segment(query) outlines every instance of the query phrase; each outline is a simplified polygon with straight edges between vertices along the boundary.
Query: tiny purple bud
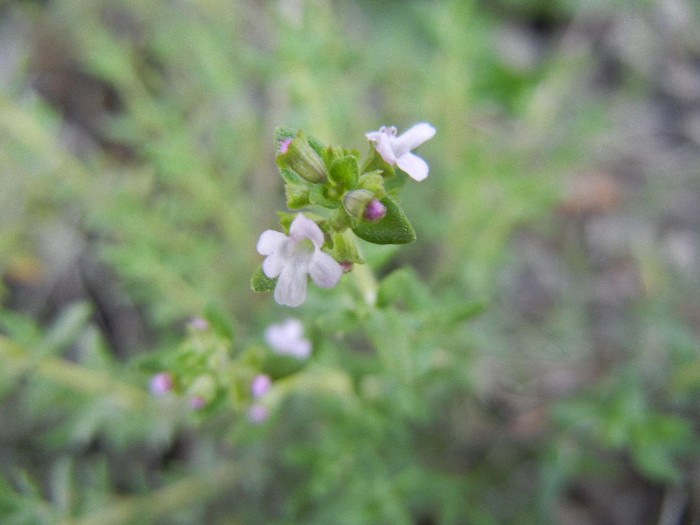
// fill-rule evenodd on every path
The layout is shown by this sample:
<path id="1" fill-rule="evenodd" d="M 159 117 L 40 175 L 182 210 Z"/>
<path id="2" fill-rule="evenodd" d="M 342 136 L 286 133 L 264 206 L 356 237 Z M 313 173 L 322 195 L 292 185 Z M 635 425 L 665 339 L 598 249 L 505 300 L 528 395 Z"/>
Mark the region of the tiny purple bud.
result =
<path id="1" fill-rule="evenodd" d="M 149 384 L 149 388 L 152 394 L 156 396 L 160 396 L 173 389 L 173 380 L 171 374 L 167 372 L 161 372 L 154 375 L 151 379 Z"/>
<path id="2" fill-rule="evenodd" d="M 206 402 L 204 398 L 200 396 L 196 396 L 190 399 L 190 405 L 193 410 L 199 410 L 201 409 L 205 406 Z"/>
<path id="3" fill-rule="evenodd" d="M 270 389 L 271 385 L 271 380 L 269 376 L 265 374 L 257 374 L 253 380 L 250 387 L 252 396 L 255 398 L 260 398 Z"/>
<path id="4" fill-rule="evenodd" d="M 260 424 L 267 420 L 269 416 L 268 410 L 263 404 L 255 403 L 249 407 L 247 414 L 249 421 L 254 424 Z"/>
<path id="5" fill-rule="evenodd" d="M 292 140 L 290 137 L 290 139 L 282 140 L 279 141 L 279 153 L 282 154 L 288 153 L 287 152 L 290 144 Z"/>
<path id="6" fill-rule="evenodd" d="M 340 263 L 342 270 L 343 268 L 343 273 L 346 274 L 351 272 L 353 268 L 353 263 L 348 261 L 346 261 Z"/>
<path id="7" fill-rule="evenodd" d="M 372 199 L 366 206 L 363 214 L 363 218 L 371 222 L 376 222 L 382 219 L 386 214 L 386 208 L 380 201 L 376 199 Z"/>

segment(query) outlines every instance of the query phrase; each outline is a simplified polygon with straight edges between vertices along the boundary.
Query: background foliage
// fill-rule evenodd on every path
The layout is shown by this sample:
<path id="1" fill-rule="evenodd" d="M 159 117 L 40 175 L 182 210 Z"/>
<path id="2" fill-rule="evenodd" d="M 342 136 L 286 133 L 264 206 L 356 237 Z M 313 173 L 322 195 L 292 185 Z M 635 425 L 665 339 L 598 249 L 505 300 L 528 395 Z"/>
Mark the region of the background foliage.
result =
<path id="1" fill-rule="evenodd" d="M 517 523 L 692 523 L 700 519 L 699 400 L 700 136 L 700 11 L 689 1 L 548 2 L 476 1 L 348 2 L 285 0 L 264 2 L 51 0 L 46 2 L 0 2 L 0 415 L 0 515 L 3 523 L 365 523 L 466 524 Z M 430 179 L 406 187 L 402 201 L 419 241 L 402 248 L 364 246 L 379 291 L 376 308 L 363 302 L 361 274 L 349 274 L 335 290 L 312 290 L 304 306 L 293 310 L 275 305 L 270 295 L 250 292 L 250 277 L 261 260 L 253 248 L 261 231 L 274 227 L 285 197 L 274 163 L 273 129 L 280 125 L 303 128 L 323 142 L 365 150 L 364 132 L 394 123 L 401 130 L 424 119 L 439 131 L 419 152 L 431 165 Z M 292 316 L 302 320 L 315 351 L 308 363 L 277 362 L 263 341 L 264 327 Z M 262 368 L 275 377 L 268 422 L 257 426 L 246 419 L 250 378 Z M 150 376 L 166 368 L 177 374 L 179 394 L 157 398 L 147 392 Z M 204 410 L 190 408 L 194 394 L 208 398 Z M 199 330 L 191 319 L 205 318 L 210 328 Z"/>

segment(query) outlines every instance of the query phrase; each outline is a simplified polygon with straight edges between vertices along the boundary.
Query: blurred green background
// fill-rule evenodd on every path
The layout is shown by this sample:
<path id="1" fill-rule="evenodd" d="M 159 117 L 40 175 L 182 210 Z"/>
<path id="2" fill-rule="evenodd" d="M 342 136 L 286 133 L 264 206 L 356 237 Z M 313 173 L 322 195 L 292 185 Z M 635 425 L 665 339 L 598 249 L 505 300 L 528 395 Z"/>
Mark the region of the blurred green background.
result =
<path id="1" fill-rule="evenodd" d="M 120 0 L 0 1 L 0 521 L 4 523 L 171 523 L 468 524 L 533 523 L 680 524 L 700 521 L 700 8 L 692 0 L 540 1 Z M 365 132 L 390 124 L 404 130 L 419 121 L 431 122 L 438 134 L 418 150 L 432 170 L 427 181 L 407 185 L 401 199 L 419 241 L 399 249 L 364 247 L 380 285 L 379 308 L 358 305 L 351 274 L 334 291 L 310 290 L 306 305 L 294 310 L 276 305 L 270 295 L 250 292 L 250 277 L 262 260 L 253 248 L 262 230 L 279 228 L 275 211 L 284 209 L 284 191 L 274 161 L 273 130 L 278 126 L 301 127 L 323 143 L 366 150 Z M 148 392 L 149 374 L 185 363 L 174 358 L 198 348 L 223 348 L 234 357 L 261 346 L 264 327 L 292 316 L 301 319 L 315 348 L 310 364 L 278 394 L 279 411 L 264 426 L 251 425 L 232 393 L 204 412 L 193 412 L 185 400 L 156 401 Z M 216 329 L 204 343 L 187 322 L 203 315 Z"/>

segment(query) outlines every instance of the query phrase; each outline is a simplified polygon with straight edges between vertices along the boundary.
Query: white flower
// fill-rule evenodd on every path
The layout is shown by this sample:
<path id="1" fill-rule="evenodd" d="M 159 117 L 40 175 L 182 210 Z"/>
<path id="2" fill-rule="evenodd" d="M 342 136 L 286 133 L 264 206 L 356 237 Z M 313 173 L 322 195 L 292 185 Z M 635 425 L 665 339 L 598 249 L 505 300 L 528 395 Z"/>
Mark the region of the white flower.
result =
<path id="1" fill-rule="evenodd" d="M 418 123 L 399 136 L 396 136 L 397 130 L 394 126 L 388 128 L 383 126 L 377 131 L 367 132 L 365 135 L 367 139 L 375 144 L 375 149 L 386 163 L 393 166 L 395 164 L 403 171 L 416 181 L 424 180 L 428 176 L 429 168 L 426 162 L 411 151 L 434 136 L 437 130 L 428 123 Z"/>
<path id="2" fill-rule="evenodd" d="M 282 355 L 288 355 L 300 359 L 305 359 L 309 357 L 312 349 L 311 342 L 307 339 L 303 338 L 303 325 L 299 320 L 291 318 L 282 323 L 269 325 L 266 329 L 264 335 L 266 342 L 275 353 Z"/>
<path id="3" fill-rule="evenodd" d="M 278 231 L 268 230 L 262 233 L 257 244 L 257 252 L 267 256 L 262 265 L 263 272 L 269 278 L 279 277 L 274 292 L 275 301 L 282 305 L 297 306 L 303 303 L 306 293 L 308 274 L 315 284 L 323 288 L 329 288 L 336 285 L 343 273 L 340 264 L 329 255 L 320 250 L 324 243 L 323 233 L 316 223 L 299 213 L 290 225 L 289 237 Z"/>

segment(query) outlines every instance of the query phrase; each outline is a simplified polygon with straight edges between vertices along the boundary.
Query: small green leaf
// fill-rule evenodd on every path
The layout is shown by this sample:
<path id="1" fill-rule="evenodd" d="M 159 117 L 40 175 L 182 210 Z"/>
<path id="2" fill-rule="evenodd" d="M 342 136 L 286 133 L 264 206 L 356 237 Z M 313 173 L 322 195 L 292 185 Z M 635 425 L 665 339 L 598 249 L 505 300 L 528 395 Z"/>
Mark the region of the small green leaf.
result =
<path id="1" fill-rule="evenodd" d="M 293 184 L 287 183 L 285 186 L 285 194 L 288 208 L 293 210 L 303 208 L 311 204 L 309 197 L 310 186 L 306 184 Z"/>
<path id="2" fill-rule="evenodd" d="M 351 190 L 357 185 L 359 177 L 359 169 L 357 159 L 351 155 L 336 158 L 331 164 L 329 174 L 330 179 L 338 185 L 342 186 L 345 190 Z"/>
<path id="3" fill-rule="evenodd" d="M 352 229 L 357 236 L 369 242 L 377 244 L 406 244 L 416 241 L 416 235 L 412 226 L 406 217 L 397 200 L 390 195 L 381 200 L 387 211 L 385 217 L 376 222 L 358 221 Z"/>
<path id="4" fill-rule="evenodd" d="M 277 280 L 277 278 L 272 279 L 266 276 L 263 271 L 261 264 L 251 278 L 251 289 L 256 292 L 269 292 L 274 290 Z"/>
<path id="5" fill-rule="evenodd" d="M 327 197 L 325 193 L 325 188 L 322 184 L 317 184 L 312 186 L 309 192 L 309 199 L 311 203 L 316 204 L 322 206 L 326 208 L 337 208 L 342 204 L 336 200 L 332 200 Z"/>
<path id="6" fill-rule="evenodd" d="M 380 171 L 376 170 L 364 174 L 360 177 L 357 185 L 359 189 L 364 189 L 369 191 L 374 194 L 375 197 L 380 200 L 384 198 L 386 194 L 384 183 L 384 179 L 381 175 Z"/>

